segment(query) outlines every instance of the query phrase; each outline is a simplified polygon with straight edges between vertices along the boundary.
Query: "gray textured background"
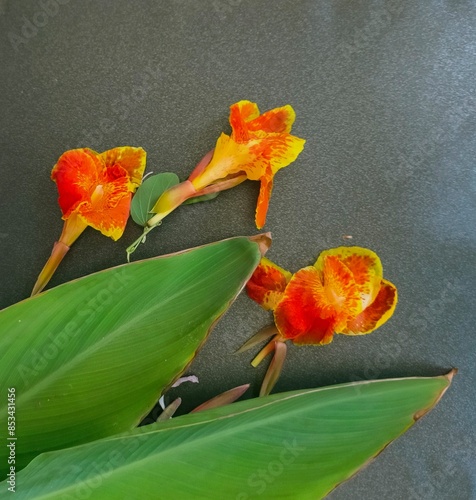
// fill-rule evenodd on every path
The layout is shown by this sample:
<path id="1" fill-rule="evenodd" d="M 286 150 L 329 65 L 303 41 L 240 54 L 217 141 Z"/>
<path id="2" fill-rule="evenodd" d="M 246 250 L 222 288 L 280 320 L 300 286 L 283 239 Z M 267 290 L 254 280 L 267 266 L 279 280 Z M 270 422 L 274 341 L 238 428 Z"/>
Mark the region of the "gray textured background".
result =
<path id="1" fill-rule="evenodd" d="M 175 171 L 183 180 L 223 130 L 228 131 L 228 106 L 242 98 L 257 102 L 262 110 L 291 103 L 298 114 L 293 133 L 307 139 L 306 148 L 295 164 L 278 173 L 266 227 L 275 237 L 269 257 L 292 272 L 312 262 L 321 249 L 347 244 L 370 247 L 382 257 L 386 277 L 399 286 L 400 302 L 393 319 L 373 335 L 354 338 L 339 336 L 327 347 L 291 348 L 277 391 L 319 386 L 359 379 L 440 374 L 455 366 L 461 370 L 439 407 L 390 447 L 370 467 L 330 495 L 331 499 L 476 499 L 475 444 L 475 339 L 474 322 L 475 232 L 475 32 L 476 4 L 471 1 L 428 1 L 419 6 L 404 0 L 381 2 L 348 1 L 196 0 L 145 1 L 61 1 L 61 5 L 35 1 L 0 1 L 0 102 L 2 129 L 0 140 L 2 281 L 0 308 L 26 298 L 62 227 L 55 188 L 48 175 L 59 154 L 70 148 L 88 146 L 100 151 L 125 144 L 144 147 L 148 153 L 148 171 Z M 175 390 L 184 398 L 183 411 L 232 386 L 252 381 L 250 395 L 256 395 L 266 366 L 253 370 L 248 363 L 252 355 L 230 356 L 232 352 L 271 317 L 242 294 L 215 331 L 191 368 L 201 381 Z M 209 203 L 185 207 L 170 215 L 135 256 L 143 258 L 242 234 L 256 234 L 253 217 L 258 184 L 246 182 Z M 52 285 L 124 262 L 124 249 L 141 231 L 132 221 L 117 244 L 90 229 L 82 236 L 53 279 Z"/>

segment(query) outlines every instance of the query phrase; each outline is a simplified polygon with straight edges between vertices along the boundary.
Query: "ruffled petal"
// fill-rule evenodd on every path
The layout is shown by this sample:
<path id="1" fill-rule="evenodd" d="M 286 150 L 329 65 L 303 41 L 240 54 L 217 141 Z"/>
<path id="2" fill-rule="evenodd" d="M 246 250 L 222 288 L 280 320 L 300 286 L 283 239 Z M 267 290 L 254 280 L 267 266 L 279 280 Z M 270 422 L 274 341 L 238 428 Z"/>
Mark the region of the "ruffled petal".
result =
<path id="1" fill-rule="evenodd" d="M 89 203 L 92 195 L 103 173 L 105 167 L 103 162 L 94 151 L 87 148 L 68 150 L 67 152 L 63 153 L 54 167 L 51 174 L 51 178 L 56 182 L 59 194 L 59 204 L 63 214 L 63 219 L 67 219 L 81 204 Z"/>
<path id="2" fill-rule="evenodd" d="M 230 107 L 230 123 L 232 127 L 232 135 L 221 134 L 214 149 L 213 156 L 207 165 L 195 170 L 189 179 L 196 191 L 202 191 L 207 187 L 231 176 L 244 174 L 249 180 L 261 180 L 261 188 L 256 211 L 256 224 L 259 229 L 264 225 L 273 184 L 273 176 L 282 168 L 286 167 L 296 159 L 303 149 L 306 140 L 293 136 L 289 133 L 295 118 L 294 110 L 289 105 L 269 111 L 260 117 L 257 105 L 249 101 L 240 101 Z"/>
<path id="3" fill-rule="evenodd" d="M 322 277 L 324 292 L 328 309 L 336 312 L 340 316 L 339 327 L 343 321 L 346 325 L 347 318 L 359 314 L 362 310 L 360 295 L 360 291 L 350 270 L 335 256 L 330 255 L 324 258 L 323 267 L 322 271 L 316 270 Z"/>
<path id="4" fill-rule="evenodd" d="M 230 107 L 230 115 L 229 119 L 232 130 L 231 138 L 237 142 L 245 142 L 249 140 L 249 135 L 247 122 L 251 121 L 259 116 L 259 109 L 257 104 L 246 100 L 242 100 L 234 104 Z"/>
<path id="5" fill-rule="evenodd" d="M 252 133 L 256 132 L 275 133 L 290 133 L 296 117 L 294 110 L 290 105 L 288 105 L 270 110 L 253 119 L 246 124 L 248 131 Z"/>
<path id="6" fill-rule="evenodd" d="M 266 258 L 262 258 L 259 264 L 247 284 L 246 289 L 249 296 L 253 300 L 266 310 L 273 310 L 282 298 L 287 284 L 292 277 L 291 273 L 273 263 L 273 262 Z"/>
<path id="7" fill-rule="evenodd" d="M 339 313 L 329 301 L 319 272 L 314 267 L 309 266 L 295 273 L 286 288 L 283 299 L 278 304 L 274 313 L 276 326 L 283 337 L 292 340 L 297 343 L 308 344 L 325 344 L 330 342 L 336 325 L 339 321 Z"/>
<path id="8" fill-rule="evenodd" d="M 91 198 L 91 202 L 80 205 L 77 210 L 78 214 L 87 224 L 115 240 L 121 237 L 125 228 L 129 215 L 131 195 L 128 171 L 117 164 L 105 169 L 102 177 Z"/>
<path id="9" fill-rule="evenodd" d="M 323 269 L 325 259 L 330 256 L 335 257 L 349 269 L 358 288 L 362 303 L 362 310 L 364 310 L 367 306 L 373 302 L 379 290 L 383 274 L 383 270 L 381 262 L 377 254 L 369 249 L 353 246 L 355 247 L 340 247 L 327 250 L 322 252 L 314 265 L 319 270 Z"/>
<path id="10" fill-rule="evenodd" d="M 126 147 L 118 147 L 104 152 L 99 155 L 103 160 L 107 167 L 118 165 L 126 171 L 128 175 L 130 183 L 129 190 L 134 192 L 141 183 L 146 164 L 146 152 L 141 148 L 125 146 Z"/>
<path id="11" fill-rule="evenodd" d="M 268 134 L 266 138 L 250 141 L 249 146 L 249 150 L 252 160 L 250 163 L 242 166 L 242 170 L 247 174 L 248 179 L 253 180 L 258 180 L 270 170 L 273 176 L 283 168 L 294 162 L 304 148 L 305 140 L 288 134 Z"/>
<path id="12" fill-rule="evenodd" d="M 384 324 L 394 313 L 398 300 L 398 295 L 396 287 L 387 280 L 382 279 L 381 285 L 375 300 L 361 313 L 356 317 L 349 321 L 346 327 L 341 333 L 351 335 L 357 335 L 370 333 Z"/>

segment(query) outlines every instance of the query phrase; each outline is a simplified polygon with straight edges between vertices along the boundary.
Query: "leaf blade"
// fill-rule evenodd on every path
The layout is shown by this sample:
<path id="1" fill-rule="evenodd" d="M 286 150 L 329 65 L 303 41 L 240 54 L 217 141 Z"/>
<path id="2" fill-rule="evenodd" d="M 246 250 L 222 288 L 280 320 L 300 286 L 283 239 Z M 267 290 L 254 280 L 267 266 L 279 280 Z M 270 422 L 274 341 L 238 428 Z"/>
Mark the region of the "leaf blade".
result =
<path id="1" fill-rule="evenodd" d="M 156 498 L 158 491 L 163 498 L 226 498 L 250 498 L 265 493 L 264 498 L 321 498 L 343 481 L 349 478 L 437 403 L 450 384 L 452 373 L 444 377 L 399 379 L 361 382 L 274 395 L 188 415 L 157 424 L 139 428 L 125 434 L 71 449 L 42 455 L 17 476 L 19 498 L 54 499 L 64 494 L 74 494 L 87 484 L 95 499 L 104 499 L 133 494 L 139 488 L 144 498 Z"/>
<path id="2" fill-rule="evenodd" d="M 16 387 L 17 427 L 21 433 L 17 448 L 17 464 L 20 468 L 40 452 L 94 440 L 132 428 L 145 416 L 163 392 L 189 364 L 206 338 L 211 328 L 232 302 L 259 261 L 260 255 L 259 243 L 246 238 L 234 238 L 169 256 L 136 262 L 91 275 L 55 288 L 0 311 L 0 389 L 5 395 L 8 387 Z M 0 402 L 0 425 L 7 429 L 7 408 L 6 399 Z M 7 468 L 7 448 L 0 449 L 0 467 Z"/>

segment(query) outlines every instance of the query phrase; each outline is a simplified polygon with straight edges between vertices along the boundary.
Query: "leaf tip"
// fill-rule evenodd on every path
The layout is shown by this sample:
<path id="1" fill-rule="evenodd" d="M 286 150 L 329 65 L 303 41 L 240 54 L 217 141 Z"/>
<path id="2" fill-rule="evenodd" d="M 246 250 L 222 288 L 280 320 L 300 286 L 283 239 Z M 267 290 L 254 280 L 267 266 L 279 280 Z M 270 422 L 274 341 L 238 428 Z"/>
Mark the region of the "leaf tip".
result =
<path id="1" fill-rule="evenodd" d="M 445 375 L 443 376 L 449 381 L 448 386 L 450 385 L 455 374 L 456 375 L 458 373 L 458 369 L 457 368 L 453 368 Z"/>
<path id="2" fill-rule="evenodd" d="M 453 377 L 457 374 L 458 370 L 457 368 L 452 368 L 449 372 L 440 378 L 446 379 L 447 383 L 446 384 L 437 396 L 434 402 L 429 406 L 425 408 L 418 410 L 413 416 L 414 422 L 416 422 L 424 416 L 436 406 L 442 398 L 447 390 L 450 386 L 452 382 Z"/>
<path id="3" fill-rule="evenodd" d="M 269 249 L 271 245 L 272 239 L 270 231 L 265 233 L 262 233 L 258 235 L 249 237 L 250 241 L 252 241 L 258 244 L 259 250 L 261 254 L 261 256 L 264 256 Z"/>

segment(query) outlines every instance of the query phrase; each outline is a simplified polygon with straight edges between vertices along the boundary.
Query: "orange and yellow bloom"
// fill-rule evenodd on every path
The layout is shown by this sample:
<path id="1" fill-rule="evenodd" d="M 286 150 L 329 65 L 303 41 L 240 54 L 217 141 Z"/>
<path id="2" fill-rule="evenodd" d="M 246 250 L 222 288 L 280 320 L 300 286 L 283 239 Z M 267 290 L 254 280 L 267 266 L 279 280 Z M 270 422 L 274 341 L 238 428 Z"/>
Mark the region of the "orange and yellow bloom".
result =
<path id="1" fill-rule="evenodd" d="M 324 345 L 331 342 L 335 333 L 350 335 L 361 335 L 369 333 L 381 326 L 393 315 L 397 302 L 397 289 L 393 284 L 383 278 L 383 271 L 380 259 L 373 251 L 359 247 L 339 247 L 322 252 L 313 266 L 304 267 L 293 275 L 264 257 L 247 284 L 247 294 L 265 309 L 274 311 L 275 329 L 268 330 L 267 337 L 274 335 L 275 346 L 271 342 L 255 359 L 252 364 L 256 365 L 280 342 L 290 340 L 296 344 Z M 252 346 L 255 342 L 248 342 L 247 348 Z"/>
<path id="2" fill-rule="evenodd" d="M 40 292 L 46 285 L 69 248 L 85 229 L 90 226 L 115 240 L 121 237 L 128 219 L 132 194 L 141 183 L 146 161 L 146 153 L 142 148 L 126 147 L 119 147 L 100 153 L 84 148 L 67 151 L 59 158 L 50 175 L 57 185 L 59 196 L 59 204 L 63 215 L 64 223 L 62 234 L 54 246 L 50 257 L 39 276 L 33 290 L 32 295 Z"/>
<path id="3" fill-rule="evenodd" d="M 261 115 L 257 105 L 249 101 L 240 101 L 230 107 L 230 123 L 232 130 L 231 135 L 221 134 L 214 149 L 199 163 L 188 179 L 164 192 L 152 210 L 156 215 L 149 222 L 150 227 L 155 225 L 187 199 L 224 190 L 233 187 L 247 179 L 260 181 L 260 190 L 256 211 L 256 224 L 259 229 L 264 226 L 273 184 L 274 174 L 297 159 L 306 141 L 290 134 L 295 117 L 294 109 L 288 105 L 268 111 Z"/>

